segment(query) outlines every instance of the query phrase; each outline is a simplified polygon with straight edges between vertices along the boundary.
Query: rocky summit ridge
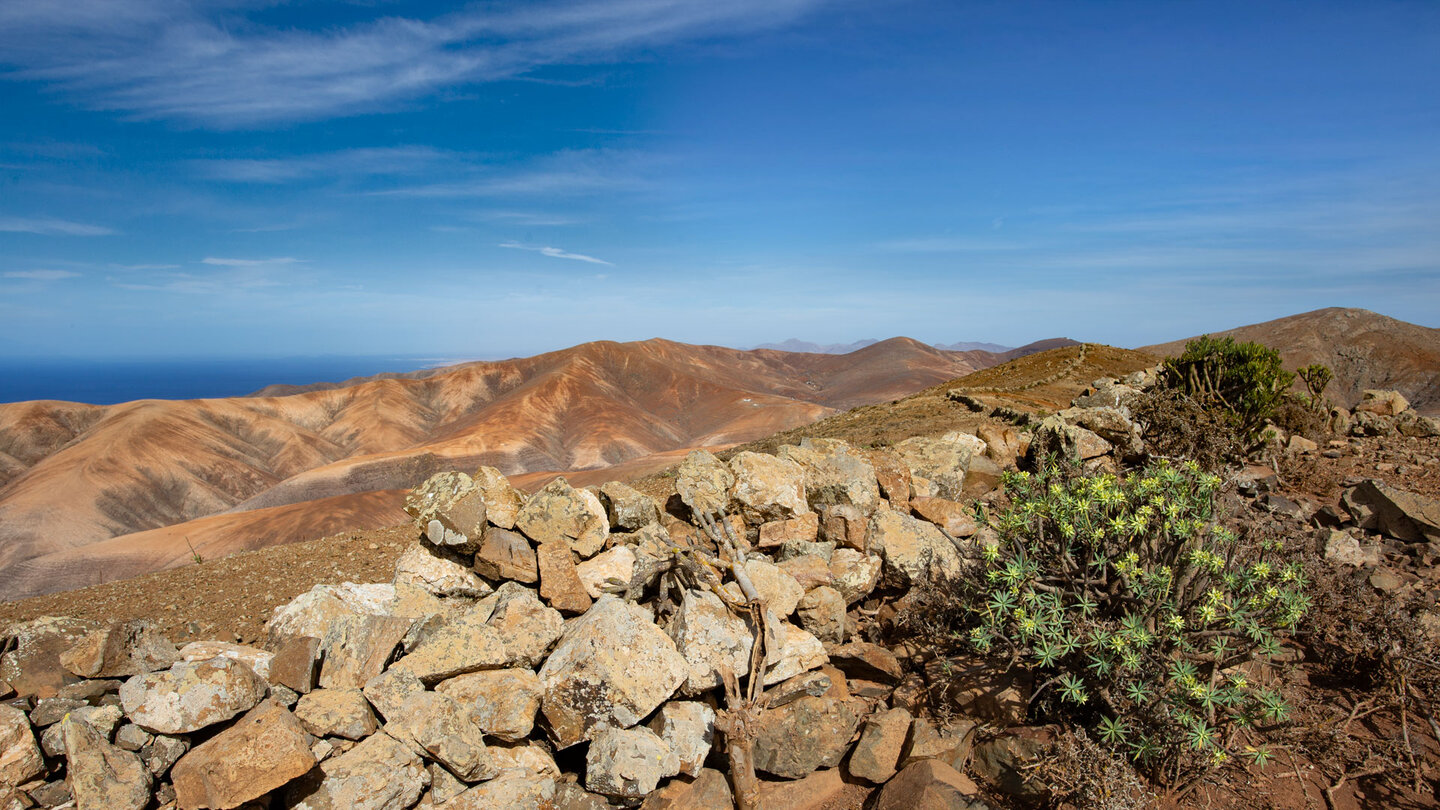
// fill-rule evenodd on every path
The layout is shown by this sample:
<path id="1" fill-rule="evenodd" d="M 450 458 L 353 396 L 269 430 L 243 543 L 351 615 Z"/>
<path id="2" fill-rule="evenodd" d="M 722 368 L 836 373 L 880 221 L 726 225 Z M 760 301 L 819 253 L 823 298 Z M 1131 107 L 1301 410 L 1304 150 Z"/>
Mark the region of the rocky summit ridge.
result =
<path id="1" fill-rule="evenodd" d="M 835 439 L 808 439 L 765 453 L 742 450 L 723 460 L 704 450 L 691 452 L 671 475 L 674 495 L 661 502 L 622 482 L 577 489 L 561 478 L 526 496 L 495 468 L 438 472 L 405 496 L 411 540 L 387 582 L 319 585 L 275 609 L 256 644 L 203 638 L 177 647 L 148 621 L 106 623 L 46 616 L 9 628 L 0 667 L 0 806 L 96 808 L 564 808 L 853 808 L 867 795 L 873 808 L 986 808 L 990 789 L 1028 791 L 1026 764 L 1054 730 L 1021 727 L 1032 686 L 1023 675 L 940 667 L 927 652 L 886 632 L 913 611 L 929 586 L 975 575 L 991 533 L 975 517 L 998 493 L 999 479 L 1035 446 L 1061 447 L 1091 468 L 1114 469 L 1135 452 L 1138 433 L 1127 406 L 1154 378 L 1146 371 L 1096 381 L 1066 409 L 1041 420 L 985 404 L 963 389 L 953 399 L 1000 417 L 972 431 L 912 437 L 878 450 Z M 1360 481 L 1330 513 L 1278 496 L 1268 467 L 1242 474 L 1238 491 L 1273 520 L 1324 523 L 1316 547 L 1337 564 L 1360 568 L 1395 593 L 1427 587 L 1425 579 L 1388 572 L 1386 542 L 1406 549 L 1440 544 L 1440 501 Z M 1342 433 L 1435 442 L 1440 424 L 1415 414 L 1399 394 L 1376 391 L 1353 412 L 1336 409 Z M 1342 457 L 1353 446 L 1342 438 L 1328 447 L 1275 433 L 1271 438 L 1288 459 Z M 938 692 L 951 711 L 938 719 L 927 707 Z"/>

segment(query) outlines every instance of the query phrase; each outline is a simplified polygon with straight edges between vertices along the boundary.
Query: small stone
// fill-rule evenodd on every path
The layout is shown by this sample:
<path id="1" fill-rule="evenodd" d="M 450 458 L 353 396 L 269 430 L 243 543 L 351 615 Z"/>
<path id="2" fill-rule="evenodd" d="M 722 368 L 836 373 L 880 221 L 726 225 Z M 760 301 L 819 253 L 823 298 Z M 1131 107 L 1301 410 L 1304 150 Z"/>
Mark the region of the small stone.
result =
<path id="1" fill-rule="evenodd" d="M 52 697 L 39 699 L 29 714 L 30 723 L 37 728 L 44 728 L 60 722 L 64 716 L 74 710 L 87 705 L 86 701 L 70 698 Z"/>
<path id="2" fill-rule="evenodd" d="M 915 718 L 901 754 L 900 766 L 902 770 L 915 762 L 930 759 L 937 759 L 958 769 L 963 768 L 973 745 L 976 722 L 967 718 L 954 719 L 938 730 L 932 722 L 924 718 Z"/>
<path id="3" fill-rule="evenodd" d="M 716 714 L 712 708 L 705 704 L 693 701 L 673 701 L 664 705 L 648 727 L 665 743 L 678 760 L 678 772 L 694 777 L 699 776 L 714 739 Z"/>
<path id="4" fill-rule="evenodd" d="M 73 673 L 84 678 L 108 678 L 127 677 L 143 673 L 166 669 L 177 661 L 177 652 L 174 645 L 151 623 L 143 621 L 112 624 L 104 628 L 90 632 L 59 656 L 60 664 Z"/>
<path id="5" fill-rule="evenodd" d="M 919 497 L 934 497 L 957 501 L 963 494 L 964 480 L 973 455 L 984 453 L 985 443 L 976 437 L 959 433 L 951 433 L 942 438 L 930 437 L 913 437 L 900 442 L 893 447 L 894 451 L 911 472 L 912 499 Z"/>
<path id="6" fill-rule="evenodd" d="M 851 775 L 876 784 L 884 783 L 894 775 L 913 719 L 910 713 L 903 709 L 892 709 L 870 715 L 865 721 L 860 738 L 850 756 L 848 771 Z"/>
<path id="7" fill-rule="evenodd" d="M 528 499 L 516 517 L 516 527 L 543 548 L 547 543 L 558 543 L 585 559 L 592 556 L 603 548 L 609 533 L 609 524 L 604 509 L 595 495 L 585 490 L 575 490 L 562 477 L 556 479 Z M 540 574 L 543 584 L 545 571 L 542 558 Z"/>
<path id="8" fill-rule="evenodd" d="M 777 617 L 784 619 L 793 613 L 804 593 L 804 588 L 790 575 L 778 566 L 764 560 L 752 559 L 746 561 L 744 568 L 760 597 L 767 607 L 775 613 Z M 744 601 L 742 597 L 736 601 Z"/>
<path id="9" fill-rule="evenodd" d="M 106 705 L 97 707 L 85 705 L 65 713 L 64 717 L 72 718 L 85 723 L 95 730 L 104 740 L 109 741 L 123 718 L 123 714 L 118 706 Z M 41 738 L 41 746 L 47 755 L 57 757 L 65 755 L 63 724 L 57 724 L 47 728 Z"/>
<path id="10" fill-rule="evenodd" d="M 565 613 L 578 614 L 586 612 L 594 602 L 579 577 L 569 545 L 563 542 L 541 543 L 536 552 L 541 584 L 540 591 L 542 597 L 554 608 Z"/>
<path id="11" fill-rule="evenodd" d="M 42 753 L 29 723 L 24 713 L 10 705 L 0 704 L 0 786 L 15 786 L 28 782 L 45 771 Z"/>
<path id="12" fill-rule="evenodd" d="M 480 576 L 493 581 L 509 580 L 534 584 L 539 578 L 536 555 L 527 538 L 518 532 L 497 528 L 489 531 L 475 555 L 473 567 Z"/>
<path id="13" fill-rule="evenodd" d="M 561 777 L 561 770 L 547 749 L 540 742 L 523 741 L 512 743 L 498 741 L 488 748 L 496 767 L 500 773 L 521 771 L 527 775 L 557 778 Z"/>
<path id="14" fill-rule="evenodd" d="M 883 567 L 883 560 L 878 556 L 868 555 L 861 551 L 845 548 L 836 550 L 831 559 L 830 566 L 833 587 L 840 592 L 848 605 L 861 601 L 872 593 L 879 583 Z"/>
<path id="15" fill-rule="evenodd" d="M 641 798 L 654 791 L 660 780 L 679 773 L 679 764 L 675 754 L 664 741 L 648 728 L 639 727 L 628 729 L 608 729 L 598 734 L 591 742 L 586 758 L 586 788 L 594 792 L 618 798 Z"/>
<path id="16" fill-rule="evenodd" d="M 827 664 L 827 658 L 823 644 L 812 634 L 789 623 L 777 622 L 778 630 L 775 649 L 767 651 L 767 659 L 771 662 L 763 683 L 767 686 L 774 685 L 794 676 Z"/>
<path id="17" fill-rule="evenodd" d="M 318 737 L 335 736 L 358 741 L 374 733 L 379 725 L 364 694 L 360 690 L 344 689 L 319 689 L 306 694 L 297 703 L 294 713 L 307 732 Z"/>
<path id="18" fill-rule="evenodd" d="M 309 772 L 317 762 L 309 747 L 309 738 L 294 715 L 278 704 L 268 701 L 253 709 L 233 725 L 192 750 L 176 763 L 172 771 L 177 803 L 184 808 L 233 808 L 260 797 Z"/>
<path id="19" fill-rule="evenodd" d="M 797 613 L 801 626 L 824 644 L 841 644 L 845 641 L 847 607 L 845 599 L 838 590 L 828 586 L 822 586 L 809 591 L 799 603 Z"/>
<path id="20" fill-rule="evenodd" d="M 627 545 L 618 545 L 579 564 L 575 570 L 585 590 L 592 599 L 597 598 L 604 592 L 606 587 L 617 585 L 623 587 L 628 586 L 632 577 L 637 556 Z"/>
<path id="21" fill-rule="evenodd" d="M 701 769 L 692 781 L 673 780 L 657 791 L 649 795 L 641 806 L 641 810 L 728 810 L 734 807 L 734 800 L 728 781 L 724 775 L 714 769 Z M 770 804 L 762 804 L 763 807 L 770 808 Z"/>
<path id="22" fill-rule="evenodd" d="M 606 511 L 612 530 L 627 532 L 634 532 L 647 525 L 659 522 L 659 512 L 654 500 L 623 483 L 612 481 L 601 485 L 599 492 L 600 500 Z"/>
<path id="23" fill-rule="evenodd" d="M 293 636 L 309 636 L 324 638 L 331 623 L 342 616 L 369 615 L 388 615 L 397 595 L 395 587 L 389 584 L 365 584 L 343 583 L 339 585 L 317 585 L 289 602 L 276 608 L 266 626 L 267 637 L 277 646 L 280 640 Z"/>
<path id="24" fill-rule="evenodd" d="M 766 522 L 759 527 L 759 548 L 774 548 L 779 547 L 790 541 L 811 542 L 817 540 L 820 524 L 820 515 L 814 512 L 808 512 L 792 519 Z"/>
<path id="25" fill-rule="evenodd" d="M 805 438 L 799 446 L 782 446 L 778 455 L 801 465 L 805 470 L 805 483 L 807 503 L 819 512 L 821 506 L 848 505 L 856 507 L 862 516 L 867 516 L 877 508 L 880 500 L 879 487 L 873 465 L 852 446 L 842 440 Z"/>
<path id="26" fill-rule="evenodd" d="M 270 668 L 274 653 L 259 648 L 219 641 L 196 641 L 186 645 L 179 650 L 179 660 L 191 662 L 210 660 L 216 657 L 225 657 L 243 663 L 262 679 L 269 681 Z"/>
<path id="27" fill-rule="evenodd" d="M 761 782 L 761 806 L 767 810 L 819 810 L 834 806 L 848 788 L 838 767 L 817 771 L 801 779 L 794 781 Z M 916 807 L 909 810 L 929 810 L 925 808 Z"/>
<path id="28" fill-rule="evenodd" d="M 123 749 L 137 752 L 150 743 L 154 739 L 154 735 L 131 723 L 125 723 L 118 728 L 115 735 L 114 743 Z"/>
<path id="29" fill-rule="evenodd" d="M 825 696 L 831 691 L 832 683 L 830 676 L 823 671 L 812 671 L 799 674 L 778 684 L 765 692 L 763 704 L 766 708 L 777 708 L 805 696 Z"/>
<path id="30" fill-rule="evenodd" d="M 286 638 L 270 662 L 270 683 L 283 685 L 301 694 L 310 692 L 317 685 L 321 660 L 321 639 L 307 636 Z"/>

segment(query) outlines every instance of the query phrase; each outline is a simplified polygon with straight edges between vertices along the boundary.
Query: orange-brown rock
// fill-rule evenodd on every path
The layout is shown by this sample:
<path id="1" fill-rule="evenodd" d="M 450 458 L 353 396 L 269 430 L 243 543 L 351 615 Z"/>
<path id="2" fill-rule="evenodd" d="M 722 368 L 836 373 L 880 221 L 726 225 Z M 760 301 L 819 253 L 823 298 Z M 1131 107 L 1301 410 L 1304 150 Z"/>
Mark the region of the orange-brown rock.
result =
<path id="1" fill-rule="evenodd" d="M 307 773 L 317 762 L 310 749 L 310 740 L 297 718 L 282 706 L 267 700 L 242 717 L 233 725 L 190 751 L 177 762 L 171 772 L 178 806 L 184 810 L 207 808 L 227 810 L 264 795 Z"/>

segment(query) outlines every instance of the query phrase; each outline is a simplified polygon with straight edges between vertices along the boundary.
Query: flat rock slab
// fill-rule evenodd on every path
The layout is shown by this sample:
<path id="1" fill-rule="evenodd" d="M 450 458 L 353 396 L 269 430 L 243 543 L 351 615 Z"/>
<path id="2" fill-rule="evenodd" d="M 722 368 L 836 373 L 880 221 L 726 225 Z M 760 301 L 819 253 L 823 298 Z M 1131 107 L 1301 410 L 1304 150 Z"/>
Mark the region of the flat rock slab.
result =
<path id="1" fill-rule="evenodd" d="M 233 725 L 190 751 L 177 762 L 171 772 L 178 805 L 184 810 L 207 808 L 227 810 L 264 795 L 309 772 L 317 762 L 310 749 L 310 739 L 298 719 L 281 705 L 267 700 L 248 713 Z"/>
<path id="2" fill-rule="evenodd" d="M 323 662 L 318 684 L 323 688 L 344 689 L 359 689 L 384 670 L 392 655 L 411 628 L 413 622 L 409 619 L 377 615 L 349 615 L 339 617 L 331 623 L 322 640 Z"/>

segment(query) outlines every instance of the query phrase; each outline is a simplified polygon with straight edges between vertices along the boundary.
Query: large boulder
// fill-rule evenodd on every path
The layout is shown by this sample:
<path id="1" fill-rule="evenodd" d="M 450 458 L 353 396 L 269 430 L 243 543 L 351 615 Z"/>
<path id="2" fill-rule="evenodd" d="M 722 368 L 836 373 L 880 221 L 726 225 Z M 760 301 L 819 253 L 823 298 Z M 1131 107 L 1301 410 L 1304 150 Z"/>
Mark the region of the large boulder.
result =
<path id="1" fill-rule="evenodd" d="M 972 456 L 985 453 L 985 443 L 977 437 L 965 433 L 953 432 L 941 437 L 912 437 L 895 445 L 894 451 L 911 472 L 912 497 L 934 497 L 957 500 L 963 495 L 965 478 Z"/>
<path id="2" fill-rule="evenodd" d="M 590 598 L 598 598 L 607 588 L 615 585 L 628 586 L 632 578 L 637 558 L 635 553 L 628 545 L 620 544 L 589 559 L 576 566 L 577 575 Z"/>
<path id="3" fill-rule="evenodd" d="M 404 507 L 432 545 L 468 554 L 473 552 L 483 539 L 487 518 L 487 506 L 484 496 L 471 477 L 461 472 L 448 471 L 434 475 L 408 494 Z"/>
<path id="4" fill-rule="evenodd" d="M 649 728 L 667 745 L 677 758 L 678 771 L 693 777 L 699 776 L 713 743 L 716 715 L 712 707 L 697 701 L 672 701 L 663 706 L 649 724 Z"/>
<path id="5" fill-rule="evenodd" d="M 320 689 L 301 696 L 294 708 L 294 715 L 308 732 L 318 737 L 338 737 L 358 741 L 374 733 L 379 726 L 369 703 L 360 689 Z"/>
<path id="6" fill-rule="evenodd" d="M 877 784 L 886 782 L 896 773 L 902 751 L 913 719 L 909 711 L 902 708 L 895 708 L 872 715 L 865 720 L 859 740 L 852 751 L 848 765 L 848 771 L 852 776 Z"/>
<path id="7" fill-rule="evenodd" d="M 551 482 L 528 499 L 517 515 L 515 527 L 538 544 L 559 543 L 578 554 L 582 559 L 590 557 L 602 549 L 609 533 L 608 519 L 598 499 L 593 493 L 573 488 L 561 477 Z"/>
<path id="8" fill-rule="evenodd" d="M 233 725 L 187 753 L 174 766 L 171 772 L 177 803 L 181 808 L 234 808 L 264 795 L 309 772 L 317 762 L 310 749 L 310 739 L 295 716 L 274 701 L 266 701 L 249 712 Z"/>
<path id="9" fill-rule="evenodd" d="M 1363 390 L 1361 401 L 1353 408 L 1357 412 L 1366 412 L 1380 416 L 1395 417 L 1409 410 L 1409 401 L 1396 390 Z"/>
<path id="10" fill-rule="evenodd" d="M 934 760 L 922 760 L 907 766 L 877 793 L 872 810 L 917 810 L 921 808 L 939 810 L 988 810 L 988 806 L 979 796 L 979 787 L 966 776 L 945 763 Z"/>
<path id="11" fill-rule="evenodd" d="M 119 690 L 119 697 L 126 716 L 135 724 L 153 733 L 184 734 L 227 720 L 256 706 L 267 692 L 267 685 L 246 664 L 224 657 L 218 657 L 207 661 L 177 663 L 167 671 L 137 675 L 126 681 Z"/>
<path id="12" fill-rule="evenodd" d="M 508 665 L 532 668 L 540 664 L 563 632 L 564 622 L 561 612 L 543 604 L 532 590 L 513 584 L 505 584 L 497 593 L 498 599 L 487 623 L 494 628 L 505 647 Z"/>
<path id="13" fill-rule="evenodd" d="M 832 578 L 832 586 L 841 593 L 847 604 L 853 604 L 867 597 L 879 583 L 884 564 L 881 557 L 848 548 L 842 548 L 835 551 L 831 558 L 830 567 Z"/>
<path id="14" fill-rule="evenodd" d="M 323 662 L 318 683 L 322 688 L 345 689 L 362 688 L 366 682 L 383 671 L 397 648 L 413 627 L 412 620 L 372 614 L 356 615 L 343 615 L 330 623 L 321 643 Z"/>
<path id="15" fill-rule="evenodd" d="M 343 583 L 339 585 L 317 585 L 284 605 L 276 607 L 266 625 L 267 636 L 275 643 L 290 637 L 309 637 L 323 638 L 331 622 L 343 616 L 366 615 L 390 615 L 391 605 L 396 601 L 396 588 L 390 584 L 367 584 Z"/>
<path id="16" fill-rule="evenodd" d="M 876 509 L 880 500 L 879 486 L 874 467 L 864 455 L 843 440 L 806 438 L 797 446 L 782 446 L 779 453 L 781 457 L 799 464 L 805 471 L 806 498 L 811 507 L 820 512 L 822 506 L 843 505 L 853 506 L 863 515 L 868 515 Z"/>
<path id="17" fill-rule="evenodd" d="M 73 794 L 77 810 L 140 810 L 149 804 L 151 796 L 151 775 L 138 755 L 112 745 L 86 722 L 68 716 L 62 723 L 65 748 L 67 778 Z"/>
<path id="18" fill-rule="evenodd" d="M 123 623 L 115 623 L 87 634 L 59 656 L 60 665 L 81 678 L 117 678 L 166 669 L 178 660 L 179 656 L 174 645 L 150 622 L 136 621 Z"/>
<path id="19" fill-rule="evenodd" d="M 482 608 L 472 610 L 447 622 L 434 631 L 411 652 L 401 657 L 391 668 L 412 673 L 424 683 L 433 683 L 465 673 L 504 666 L 509 657 L 498 632 L 486 623 L 490 616 Z"/>
<path id="20" fill-rule="evenodd" d="M 511 580 L 526 583 L 536 583 L 539 578 L 536 555 L 528 539 L 520 533 L 505 529 L 495 528 L 489 531 L 474 557 L 473 564 L 474 570 L 481 576 L 493 581 Z"/>
<path id="21" fill-rule="evenodd" d="M 731 495 L 748 522 L 757 525 L 766 521 L 785 520 L 810 512 L 805 496 L 805 471 L 801 466 L 790 460 L 766 454 L 743 451 L 730 458 L 729 467 L 734 479 Z"/>
<path id="22" fill-rule="evenodd" d="M 870 525 L 870 544 L 883 558 L 882 578 L 887 584 L 903 588 L 922 583 L 956 579 L 962 573 L 963 561 L 953 542 L 934 525 L 894 511 L 880 510 L 873 514 Z"/>
<path id="23" fill-rule="evenodd" d="M 481 493 L 487 506 L 486 517 L 491 525 L 504 529 L 513 529 L 519 512 L 524 502 L 524 496 L 512 486 L 503 474 L 497 468 L 481 466 L 472 477 L 475 486 Z"/>
<path id="24" fill-rule="evenodd" d="M 382 731 L 371 736 L 338 757 L 328 759 L 287 789 L 285 807 L 289 810 L 405 810 L 416 803 L 429 780 L 422 759 L 407 746 Z"/>
<path id="25" fill-rule="evenodd" d="M 656 626 L 647 610 L 606 594 L 583 616 L 571 622 L 557 646 L 538 673 L 543 688 L 542 711 L 552 736 L 561 749 L 592 738 L 609 728 L 628 728 L 635 725 L 671 696 L 686 678 L 689 668 L 670 638 Z"/>
<path id="26" fill-rule="evenodd" d="M 203 640 L 188 643 L 178 651 L 179 660 L 190 662 L 203 661 L 218 657 L 225 657 L 243 663 L 262 679 L 270 680 L 271 666 L 274 656 L 272 652 L 254 647 L 213 640 Z"/>

